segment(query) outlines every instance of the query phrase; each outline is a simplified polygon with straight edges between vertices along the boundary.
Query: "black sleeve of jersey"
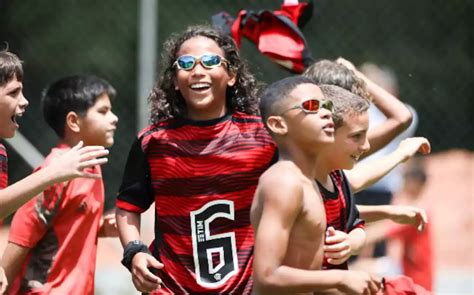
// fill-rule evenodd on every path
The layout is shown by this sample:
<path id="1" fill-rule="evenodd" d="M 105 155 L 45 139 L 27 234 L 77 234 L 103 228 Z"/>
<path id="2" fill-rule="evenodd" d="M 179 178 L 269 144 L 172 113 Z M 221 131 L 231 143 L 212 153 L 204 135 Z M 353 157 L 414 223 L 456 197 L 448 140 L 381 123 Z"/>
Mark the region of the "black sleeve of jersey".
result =
<path id="1" fill-rule="evenodd" d="M 148 209 L 154 200 L 151 186 L 150 169 L 146 156 L 141 146 L 141 141 L 138 137 L 134 142 L 129 153 L 125 169 L 123 175 L 122 183 L 118 192 L 117 199 L 135 206 L 140 207 L 144 211 Z"/>
<path id="2" fill-rule="evenodd" d="M 346 228 L 347 232 L 351 231 L 358 226 L 363 224 L 366 222 L 360 218 L 359 213 L 347 178 L 343 171 L 341 170 L 343 180 L 342 184 L 343 193 L 346 203 L 346 213 L 347 219 Z"/>

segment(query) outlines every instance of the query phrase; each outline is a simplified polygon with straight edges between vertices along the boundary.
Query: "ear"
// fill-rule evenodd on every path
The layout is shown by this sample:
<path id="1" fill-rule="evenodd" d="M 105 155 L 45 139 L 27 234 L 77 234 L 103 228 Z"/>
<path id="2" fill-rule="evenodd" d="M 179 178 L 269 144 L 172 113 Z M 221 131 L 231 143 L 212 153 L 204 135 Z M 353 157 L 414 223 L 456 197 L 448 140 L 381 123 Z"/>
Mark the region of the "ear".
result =
<path id="1" fill-rule="evenodd" d="M 73 132 L 76 133 L 80 132 L 81 120 L 80 116 L 75 112 L 70 111 L 66 116 L 65 124 L 65 128 L 69 129 Z"/>
<path id="2" fill-rule="evenodd" d="M 234 86 L 237 80 L 237 74 L 232 72 L 230 72 L 229 75 L 230 78 L 228 82 L 227 83 L 228 87 L 230 87 Z"/>
<path id="3" fill-rule="evenodd" d="M 283 135 L 287 134 L 288 130 L 288 127 L 283 117 L 279 116 L 270 116 L 269 118 L 268 116 L 266 123 L 267 123 L 267 127 L 274 133 L 279 135 Z"/>

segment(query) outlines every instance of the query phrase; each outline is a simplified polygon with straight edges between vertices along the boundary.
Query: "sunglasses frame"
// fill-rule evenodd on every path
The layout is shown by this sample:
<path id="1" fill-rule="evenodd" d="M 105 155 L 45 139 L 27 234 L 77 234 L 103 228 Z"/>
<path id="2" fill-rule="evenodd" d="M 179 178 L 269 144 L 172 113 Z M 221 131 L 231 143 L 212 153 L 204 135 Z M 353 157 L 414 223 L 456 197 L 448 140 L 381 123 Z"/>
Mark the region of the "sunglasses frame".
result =
<path id="1" fill-rule="evenodd" d="M 196 57 L 192 55 L 183 55 L 179 56 L 173 64 L 173 67 L 175 67 L 180 70 L 189 71 L 193 70 L 198 63 L 200 63 L 203 68 L 208 69 L 212 69 L 221 66 L 223 63 L 228 65 L 229 61 L 225 58 L 217 54 L 204 54 L 199 57 Z M 188 69 L 181 67 L 178 61 L 178 60 L 183 57 L 192 57 L 194 60 L 193 65 Z M 205 65 L 202 61 L 202 58 L 206 56 L 215 57 L 219 57 L 219 63 L 215 65 L 209 66 Z"/>
<path id="2" fill-rule="evenodd" d="M 333 102 L 329 100 L 325 99 L 319 99 L 315 98 L 313 99 L 308 99 L 304 101 L 299 104 L 297 104 L 282 112 L 278 115 L 280 116 L 284 115 L 286 113 L 291 110 L 298 109 L 302 110 L 304 113 L 309 114 L 314 114 L 316 113 L 322 108 L 329 110 L 332 114 L 334 107 Z M 305 109 L 302 105 L 307 102 L 314 100 L 315 100 L 319 102 L 319 106 L 317 110 L 313 111 Z"/>

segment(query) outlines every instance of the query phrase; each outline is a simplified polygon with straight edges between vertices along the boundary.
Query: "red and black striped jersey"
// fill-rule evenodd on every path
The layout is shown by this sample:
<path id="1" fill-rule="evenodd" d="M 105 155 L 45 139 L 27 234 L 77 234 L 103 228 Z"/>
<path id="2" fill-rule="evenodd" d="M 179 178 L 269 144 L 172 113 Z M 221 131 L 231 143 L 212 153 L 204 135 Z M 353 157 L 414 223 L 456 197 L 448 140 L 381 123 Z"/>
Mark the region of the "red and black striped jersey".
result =
<path id="1" fill-rule="evenodd" d="M 347 178 L 342 170 L 336 170 L 330 173 L 330 177 L 335 189 L 334 192 L 330 191 L 318 182 L 319 189 L 323 198 L 327 222 L 327 227 L 332 227 L 336 230 L 342 231 L 347 233 L 356 228 L 364 226 L 364 221 L 359 218 L 359 213 L 356 206 Z M 334 265 L 330 264 L 325 260 L 323 265 L 325 269 L 348 269 L 347 262 L 340 265 Z"/>
<path id="2" fill-rule="evenodd" d="M 0 144 L 0 189 L 2 189 L 8 186 L 8 160 L 7 153 L 6 149 L 4 145 Z"/>
<path id="3" fill-rule="evenodd" d="M 250 294 L 252 286 L 251 276 L 252 270 L 254 236 L 249 217 L 252 200 L 260 175 L 275 161 L 277 156 L 275 143 L 265 129 L 260 117 L 236 112 L 218 119 L 198 122 L 185 120 L 176 121 L 172 120 L 162 123 L 152 125 L 140 132 L 130 152 L 117 200 L 117 208 L 142 214 L 154 201 L 155 205 L 155 244 L 152 251 L 155 257 L 165 265 L 164 269 L 157 273 L 163 281 L 165 287 L 158 293 L 193 294 Z"/>

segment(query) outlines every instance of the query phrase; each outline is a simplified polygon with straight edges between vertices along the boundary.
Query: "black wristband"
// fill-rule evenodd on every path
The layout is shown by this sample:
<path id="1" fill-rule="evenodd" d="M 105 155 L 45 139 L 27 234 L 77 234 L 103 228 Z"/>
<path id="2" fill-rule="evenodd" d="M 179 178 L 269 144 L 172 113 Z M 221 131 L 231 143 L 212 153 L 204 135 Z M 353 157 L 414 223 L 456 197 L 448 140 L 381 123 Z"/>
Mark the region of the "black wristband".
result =
<path id="1" fill-rule="evenodd" d="M 138 240 L 133 240 L 135 241 L 131 241 L 125 246 L 124 251 L 123 258 L 121 262 L 129 271 L 131 271 L 131 267 L 132 261 L 135 255 L 140 252 L 147 253 L 151 255 L 151 253 L 148 248 L 143 242 Z"/>

